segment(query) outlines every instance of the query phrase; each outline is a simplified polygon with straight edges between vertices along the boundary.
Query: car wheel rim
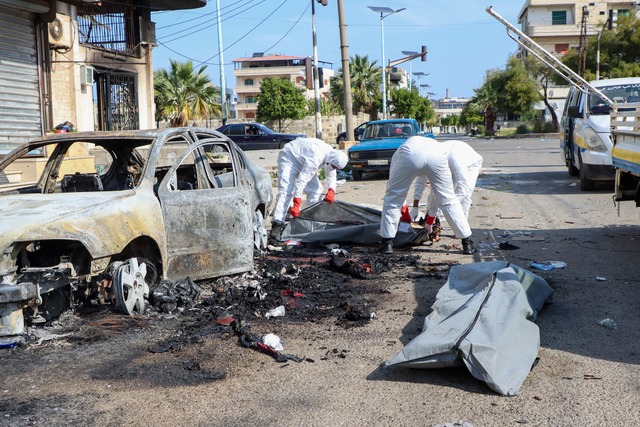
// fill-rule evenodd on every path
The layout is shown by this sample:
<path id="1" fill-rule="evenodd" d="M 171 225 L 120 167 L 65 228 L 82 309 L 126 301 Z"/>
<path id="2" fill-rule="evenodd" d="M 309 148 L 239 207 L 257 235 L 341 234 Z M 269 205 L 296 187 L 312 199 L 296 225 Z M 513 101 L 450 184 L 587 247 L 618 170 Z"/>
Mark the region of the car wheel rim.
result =
<path id="1" fill-rule="evenodd" d="M 263 215 L 261 211 L 257 210 L 254 215 L 254 244 L 255 248 L 259 250 L 263 250 L 267 248 L 267 231 Z"/>
<path id="2" fill-rule="evenodd" d="M 147 272 L 147 268 L 145 263 L 138 263 L 137 258 L 131 258 L 117 268 L 113 277 L 113 285 L 115 296 L 116 308 L 130 315 L 144 312 L 145 304 L 144 297 L 148 296 L 149 288 L 145 280 Z"/>

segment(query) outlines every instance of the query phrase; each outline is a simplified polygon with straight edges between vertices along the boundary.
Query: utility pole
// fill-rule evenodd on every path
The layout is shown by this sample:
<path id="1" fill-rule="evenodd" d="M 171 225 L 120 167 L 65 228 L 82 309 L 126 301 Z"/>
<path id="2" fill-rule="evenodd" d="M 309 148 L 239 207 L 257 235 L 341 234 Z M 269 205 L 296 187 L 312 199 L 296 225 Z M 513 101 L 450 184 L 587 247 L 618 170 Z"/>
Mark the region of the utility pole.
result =
<path id="1" fill-rule="evenodd" d="M 587 21 L 588 13 L 587 6 L 583 6 L 582 11 L 582 15 L 580 32 L 579 47 L 578 73 L 583 79 L 586 71 L 587 35 Z"/>
<path id="2" fill-rule="evenodd" d="M 343 0 L 337 0 L 338 8 L 339 25 L 341 58 L 343 74 L 344 96 L 344 101 L 346 128 L 346 141 L 355 141 L 354 130 L 352 100 L 350 77 L 350 69 L 348 49 L 344 11 Z"/>
<path id="3" fill-rule="evenodd" d="M 317 41 L 316 34 L 315 11 L 315 2 L 318 0 L 311 0 L 312 12 L 312 22 L 313 44 L 313 59 L 314 81 L 315 116 L 316 138 L 322 139 L 321 107 L 319 93 L 319 75 L 318 64 Z"/>
<path id="4" fill-rule="evenodd" d="M 220 4 L 220 0 L 217 0 L 217 15 L 218 37 L 219 60 L 220 80 L 221 102 L 222 124 L 225 125 L 227 121 L 227 113 L 226 90 L 224 68 L 223 48 L 222 35 L 221 23 Z"/>

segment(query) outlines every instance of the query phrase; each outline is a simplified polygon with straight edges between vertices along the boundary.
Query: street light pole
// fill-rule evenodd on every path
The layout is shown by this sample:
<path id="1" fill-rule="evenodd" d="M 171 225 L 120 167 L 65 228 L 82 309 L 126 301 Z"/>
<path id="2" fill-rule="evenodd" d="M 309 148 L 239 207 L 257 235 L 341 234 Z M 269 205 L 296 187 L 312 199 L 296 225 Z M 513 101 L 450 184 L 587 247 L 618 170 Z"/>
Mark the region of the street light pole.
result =
<path id="1" fill-rule="evenodd" d="M 316 138 L 322 139 L 321 107 L 319 93 L 319 78 L 318 63 L 317 42 L 316 33 L 315 10 L 315 2 L 318 0 L 311 0 L 312 12 L 312 22 L 313 44 L 313 58 L 314 80 L 314 89 L 315 111 L 315 116 Z"/>
<path id="2" fill-rule="evenodd" d="M 384 18 L 398 12 L 405 10 L 405 8 L 395 10 L 388 7 L 384 7 L 368 6 L 368 8 L 377 13 L 380 13 L 381 29 L 381 37 L 382 59 L 381 63 L 382 73 L 382 107 L 383 119 L 387 119 L 387 113 L 386 80 L 386 64 L 385 60 L 384 37 Z"/>
<path id="3" fill-rule="evenodd" d="M 220 0 L 217 0 L 217 16 L 218 38 L 219 59 L 220 65 L 219 64 L 220 80 L 221 102 L 222 124 L 225 125 L 228 117 L 227 113 L 226 90 L 224 68 L 223 49 L 222 34 L 221 23 L 220 4 Z"/>

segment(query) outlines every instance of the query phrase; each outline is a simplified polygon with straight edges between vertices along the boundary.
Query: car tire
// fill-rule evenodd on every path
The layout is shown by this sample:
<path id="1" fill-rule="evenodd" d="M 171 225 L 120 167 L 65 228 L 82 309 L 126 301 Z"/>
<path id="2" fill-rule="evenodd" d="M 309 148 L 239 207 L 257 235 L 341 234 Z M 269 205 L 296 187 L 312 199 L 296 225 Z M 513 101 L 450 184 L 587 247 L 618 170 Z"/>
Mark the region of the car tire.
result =
<path id="1" fill-rule="evenodd" d="M 352 168 L 352 176 L 354 181 L 358 181 L 362 180 L 362 172 L 358 170 L 353 170 Z"/>
<path id="2" fill-rule="evenodd" d="M 582 162 L 581 156 L 579 156 L 579 160 L 580 164 L 579 174 L 580 190 L 585 191 L 591 191 L 595 189 L 595 181 L 586 177 L 586 169 Z"/>
<path id="3" fill-rule="evenodd" d="M 279 144 L 278 149 L 280 149 L 285 148 L 283 147 L 291 141 L 289 140 L 281 140 Z"/>
<path id="4" fill-rule="evenodd" d="M 565 147 L 565 153 L 566 165 L 568 169 L 568 172 L 569 176 L 574 177 L 579 175 L 579 170 L 574 164 L 571 158 L 571 156 L 569 152 L 569 147 Z"/>

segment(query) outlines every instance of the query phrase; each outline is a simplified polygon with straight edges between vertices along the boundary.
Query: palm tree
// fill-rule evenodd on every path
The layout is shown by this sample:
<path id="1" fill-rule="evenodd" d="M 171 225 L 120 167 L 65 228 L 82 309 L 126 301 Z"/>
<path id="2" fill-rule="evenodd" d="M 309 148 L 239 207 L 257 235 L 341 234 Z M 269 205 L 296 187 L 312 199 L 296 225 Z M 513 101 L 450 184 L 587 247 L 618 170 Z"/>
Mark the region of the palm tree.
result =
<path id="1" fill-rule="evenodd" d="M 378 112 L 378 100 L 381 96 L 380 89 L 382 78 L 381 68 L 376 66 L 376 61 L 369 61 L 368 55 L 361 56 L 356 54 L 355 57 L 350 58 L 351 85 L 352 89 L 353 108 L 354 112 L 358 112 L 363 111 L 368 113 L 372 116 L 377 116 Z"/>
<path id="2" fill-rule="evenodd" d="M 219 89 L 213 86 L 208 76 L 204 74 L 206 66 L 201 66 L 196 72 L 191 60 L 183 63 L 170 59 L 170 70 L 161 69 L 154 73 L 154 91 L 156 107 L 156 120 L 167 119 L 172 127 L 187 126 L 189 121 L 195 119 L 203 119 L 214 116 L 219 116 L 221 112 L 221 106 L 217 101 L 220 93 Z"/>
<path id="3" fill-rule="evenodd" d="M 494 135 L 495 113 L 495 106 L 498 101 L 498 93 L 493 86 L 490 80 L 484 83 L 482 87 L 478 89 L 474 89 L 475 96 L 472 99 L 470 103 L 478 110 L 484 112 L 485 116 L 485 131 L 487 135 Z"/>
<path id="4" fill-rule="evenodd" d="M 375 61 L 369 63 L 368 56 L 361 56 L 357 55 L 354 57 L 350 57 L 350 72 L 352 95 L 352 109 L 354 113 L 363 112 L 369 113 L 372 118 L 378 115 L 379 98 L 381 97 L 380 86 L 382 81 L 381 73 L 381 69 L 377 67 Z M 332 81 L 330 89 L 330 97 L 344 109 L 344 89 L 343 70 L 340 68 Z"/>

